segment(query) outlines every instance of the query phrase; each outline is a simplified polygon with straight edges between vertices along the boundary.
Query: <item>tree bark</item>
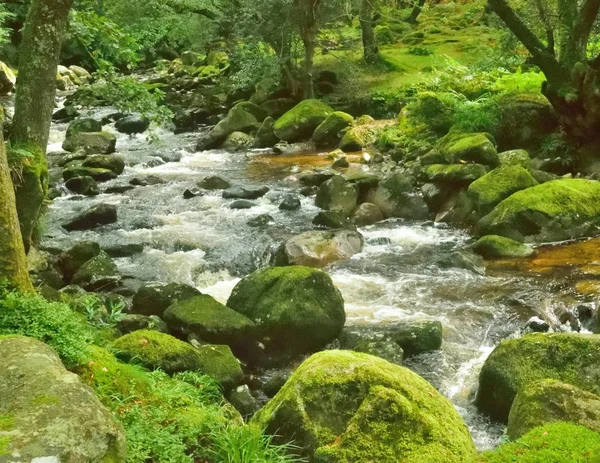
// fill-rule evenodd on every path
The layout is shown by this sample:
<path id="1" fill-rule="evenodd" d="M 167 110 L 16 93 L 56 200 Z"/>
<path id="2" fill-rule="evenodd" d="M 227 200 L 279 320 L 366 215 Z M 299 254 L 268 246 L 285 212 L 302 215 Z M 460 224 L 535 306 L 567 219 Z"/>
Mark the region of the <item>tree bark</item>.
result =
<path id="1" fill-rule="evenodd" d="M 10 139 L 13 148 L 30 152 L 32 156 L 23 166 L 22 182 L 16 185 L 17 206 L 25 249 L 29 249 L 42 205 L 47 192 L 47 168 L 45 156 L 49 135 L 52 114 L 54 109 L 56 92 L 56 76 L 62 40 L 68 21 L 68 16 L 73 0 L 33 0 L 26 21 L 19 59 L 14 121 L 11 132 Z"/>
<path id="2" fill-rule="evenodd" d="M 373 0 L 362 0 L 360 10 L 359 17 L 362 34 L 362 40 L 364 52 L 364 61 L 371 64 L 377 61 L 378 53 L 379 53 L 377 44 L 375 39 L 373 27 L 374 25 L 374 13 L 372 3 Z"/>
<path id="3" fill-rule="evenodd" d="M 6 280 L 12 286 L 25 291 L 32 291 L 33 289 L 28 273 L 26 257 L 20 230 L 16 206 L 14 189 L 10 174 L 4 142 L 2 126 L 3 122 L 3 110 L 0 106 L 0 238 L 0 281 Z"/>
<path id="4" fill-rule="evenodd" d="M 411 24 L 416 24 L 418 18 L 422 10 L 426 0 L 417 0 L 415 5 L 409 16 L 406 21 Z"/>
<path id="5" fill-rule="evenodd" d="M 295 0 L 300 18 L 300 34 L 305 50 L 302 81 L 303 85 L 303 93 L 304 99 L 312 99 L 315 95 L 314 91 L 313 70 L 314 57 L 316 46 L 318 32 L 317 11 L 320 0 Z"/>

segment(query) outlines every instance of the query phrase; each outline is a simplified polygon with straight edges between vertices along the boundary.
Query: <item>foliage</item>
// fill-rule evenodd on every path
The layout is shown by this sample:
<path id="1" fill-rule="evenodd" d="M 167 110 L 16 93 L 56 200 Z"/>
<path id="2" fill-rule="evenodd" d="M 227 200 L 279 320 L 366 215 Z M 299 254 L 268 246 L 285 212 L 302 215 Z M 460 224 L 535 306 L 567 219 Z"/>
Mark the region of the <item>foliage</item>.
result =
<path id="1" fill-rule="evenodd" d="M 84 297 L 77 300 L 77 304 L 81 309 L 87 320 L 91 325 L 97 328 L 111 328 L 116 326 L 116 325 L 124 316 L 123 311 L 125 307 L 124 303 L 119 301 L 109 301 L 105 305 L 97 295 L 89 294 Z"/>
<path id="2" fill-rule="evenodd" d="M 281 77 L 281 70 L 279 60 L 272 49 L 263 43 L 256 42 L 238 43 L 231 56 L 232 60 L 235 64 L 235 69 L 231 79 L 234 88 L 239 89 L 252 89 L 256 83 L 260 82 L 268 87 L 276 85 L 279 81 Z"/>
<path id="3" fill-rule="evenodd" d="M 48 301 L 37 295 L 21 293 L 9 290 L 6 286 L 0 286 L 0 335 L 17 334 L 35 338 L 48 344 L 55 349 L 67 366 L 74 365 L 81 359 L 85 349 L 92 339 L 92 331 L 81 316 L 74 312 L 65 304 Z"/>
<path id="4" fill-rule="evenodd" d="M 3 26 L 6 20 L 14 16 L 8 11 L 4 5 L 0 4 L 0 45 L 4 43 L 8 42 L 8 38 L 11 31 Z"/>

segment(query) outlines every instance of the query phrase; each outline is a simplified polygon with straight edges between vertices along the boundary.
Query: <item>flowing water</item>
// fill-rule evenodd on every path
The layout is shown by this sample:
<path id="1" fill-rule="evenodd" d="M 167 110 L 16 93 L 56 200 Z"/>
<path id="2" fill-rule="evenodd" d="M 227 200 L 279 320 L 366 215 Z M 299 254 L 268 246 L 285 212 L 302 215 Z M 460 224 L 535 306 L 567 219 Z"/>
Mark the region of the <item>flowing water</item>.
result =
<path id="1" fill-rule="evenodd" d="M 138 187 L 122 194 L 104 194 L 91 198 L 83 198 L 66 193 L 51 205 L 48 213 L 44 245 L 66 249 L 81 239 L 95 240 L 104 246 L 139 242 L 145 246 L 142 254 L 116 260 L 121 272 L 133 281 L 172 281 L 188 283 L 224 302 L 239 279 L 257 268 L 268 265 L 274 248 L 286 238 L 311 228 L 312 219 L 317 212 L 313 198 L 302 198 L 302 209 L 295 212 L 280 212 L 278 205 L 285 194 L 298 190 L 297 173 L 302 170 L 329 163 L 325 157 L 313 155 L 293 155 L 275 156 L 259 152 L 233 153 L 223 151 L 193 152 L 198 134 L 175 135 L 162 130 L 160 145 L 150 145 L 143 136 L 118 136 L 118 152 L 124 155 L 128 166 L 122 176 L 101 186 L 127 184 L 132 178 L 152 175 L 164 180 L 162 184 Z M 367 240 L 364 251 L 350 260 L 326 268 L 346 300 L 347 324 L 379 324 L 402 320 L 440 320 L 444 327 L 444 344 L 440 351 L 409 359 L 407 366 L 426 378 L 451 400 L 466 420 L 480 450 L 496 446 L 503 427 L 487 422 L 472 406 L 480 367 L 499 340 L 518 331 L 530 317 L 548 311 L 564 293 L 552 278 L 515 272 L 483 276 L 459 269 L 441 269 L 435 264 L 440 258 L 470 242 L 469 234 L 441 225 L 389 220 L 360 230 Z M 218 192 L 183 200 L 182 192 L 207 175 L 219 175 L 235 185 L 268 185 L 271 191 L 249 210 L 232 210 Z M 119 222 L 91 231 L 66 233 L 61 226 L 68 218 L 96 203 L 110 203 L 118 206 Z M 67 126 L 53 124 L 49 153 L 59 150 Z M 275 222 L 263 228 L 251 228 L 246 222 L 260 214 L 270 214 Z M 108 114 L 108 109 L 92 113 L 96 119 Z M 52 169 L 52 177 L 58 181 L 61 169 Z"/>

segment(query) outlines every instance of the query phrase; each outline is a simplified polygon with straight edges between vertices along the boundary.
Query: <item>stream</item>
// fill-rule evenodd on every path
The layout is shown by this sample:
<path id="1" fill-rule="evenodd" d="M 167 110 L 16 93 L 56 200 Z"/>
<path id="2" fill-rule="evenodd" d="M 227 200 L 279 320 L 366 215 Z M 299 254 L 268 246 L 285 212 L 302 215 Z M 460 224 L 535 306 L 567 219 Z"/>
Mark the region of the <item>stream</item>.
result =
<path id="1" fill-rule="evenodd" d="M 66 249 L 79 240 L 95 240 L 103 247 L 119 244 L 135 243 L 144 245 L 143 253 L 115 260 L 128 285 L 143 281 L 181 282 L 191 284 L 224 303 L 240 278 L 258 268 L 268 266 L 274 248 L 287 238 L 312 228 L 312 219 L 319 210 L 314 204 L 314 197 L 302 197 L 302 209 L 294 212 L 280 211 L 278 207 L 284 196 L 299 189 L 297 174 L 314 166 L 331 164 L 326 157 L 313 154 L 276 156 L 262 152 L 193 151 L 198 133 L 176 135 L 158 128 L 159 144 L 149 144 L 145 135 L 130 136 L 119 134 L 111 124 L 104 129 L 118 135 L 117 152 L 124 156 L 127 166 L 123 175 L 100 186 L 126 185 L 133 178 L 157 177 L 165 183 L 138 187 L 121 194 L 104 194 L 94 197 L 83 197 L 66 192 L 52 203 L 47 214 L 43 246 Z M 453 402 L 466 421 L 480 451 L 498 445 L 504 427 L 489 422 L 477 412 L 472 404 L 476 392 L 478 372 L 486 358 L 501 339 L 514 334 L 533 316 L 542 314 L 561 302 L 565 292 L 553 277 L 515 271 L 493 272 L 491 276 L 481 276 L 463 269 L 441 269 L 434 262 L 473 241 L 469 234 L 444 225 L 388 220 L 359 230 L 367 240 L 363 252 L 344 262 L 333 264 L 326 269 L 344 296 L 348 325 L 420 320 L 440 320 L 444 327 L 444 344 L 440 351 L 408 359 L 406 366 L 424 377 Z M 182 193 L 207 175 L 217 175 L 230 181 L 234 186 L 267 185 L 271 190 L 250 209 L 233 211 L 219 191 L 184 200 Z M 60 227 L 67 219 L 97 203 L 115 204 L 118 208 L 118 222 L 95 230 L 68 233 Z M 48 152 L 52 163 L 60 149 L 68 124 L 53 124 Z M 263 227 L 250 227 L 247 221 L 261 214 L 270 214 L 275 222 Z M 60 178 L 61 168 L 51 167 L 51 182 L 64 186 Z M 113 111 L 105 108 L 88 113 L 98 120 Z"/>

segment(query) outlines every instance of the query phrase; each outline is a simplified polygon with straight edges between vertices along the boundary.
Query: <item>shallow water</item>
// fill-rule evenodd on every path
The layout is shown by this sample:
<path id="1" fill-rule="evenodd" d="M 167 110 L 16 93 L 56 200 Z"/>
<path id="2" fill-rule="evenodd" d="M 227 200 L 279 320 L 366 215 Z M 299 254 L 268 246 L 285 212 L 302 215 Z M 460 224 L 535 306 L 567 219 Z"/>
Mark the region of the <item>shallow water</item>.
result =
<path id="1" fill-rule="evenodd" d="M 274 156 L 263 153 L 192 152 L 197 134 L 174 135 L 162 130 L 160 146 L 149 145 L 144 136 L 129 137 L 118 134 L 118 152 L 125 156 L 127 168 L 122 176 L 101 186 L 127 184 L 132 178 L 153 175 L 163 179 L 164 184 L 136 188 L 123 194 L 104 194 L 90 199 L 66 194 L 49 207 L 44 245 L 67 249 L 77 240 L 92 239 L 104 246 L 128 243 L 143 243 L 146 249 L 140 255 L 115 260 L 123 274 L 139 280 L 177 281 L 194 285 L 225 303 L 238 279 L 258 268 L 268 265 L 274 249 L 286 238 L 311 228 L 312 219 L 318 211 L 312 198 L 303 198 L 301 211 L 283 212 L 277 208 L 284 195 L 299 188 L 297 175 L 301 170 L 330 164 L 324 155 L 306 154 Z M 444 256 L 468 244 L 471 239 L 466 233 L 445 226 L 389 220 L 360 230 L 367 240 L 364 251 L 350 260 L 326 268 L 346 300 L 347 324 L 379 324 L 402 320 L 440 320 L 444 326 L 444 343 L 441 351 L 409 359 L 407 366 L 428 379 L 453 402 L 465 419 L 479 448 L 486 449 L 496 445 L 503 428 L 488 422 L 472 407 L 479 368 L 499 340 L 518 331 L 531 316 L 547 314 L 566 292 L 550 277 L 513 268 L 496 270 L 492 276 L 481 276 L 459 269 L 443 270 L 434 263 Z M 268 185 L 271 191 L 250 210 L 231 210 L 218 191 L 187 200 L 181 194 L 207 175 L 219 175 L 235 185 Z M 71 216 L 97 203 L 109 203 L 118 205 L 118 223 L 90 231 L 67 233 L 60 226 Z M 54 124 L 48 152 L 59 151 L 67 125 Z M 246 225 L 249 219 L 265 213 L 274 217 L 274 223 L 261 229 Z M 103 109 L 92 114 L 98 119 L 111 111 Z M 52 177 L 59 180 L 61 169 L 52 169 Z M 164 159 L 181 159 L 176 162 L 158 161 Z"/>

